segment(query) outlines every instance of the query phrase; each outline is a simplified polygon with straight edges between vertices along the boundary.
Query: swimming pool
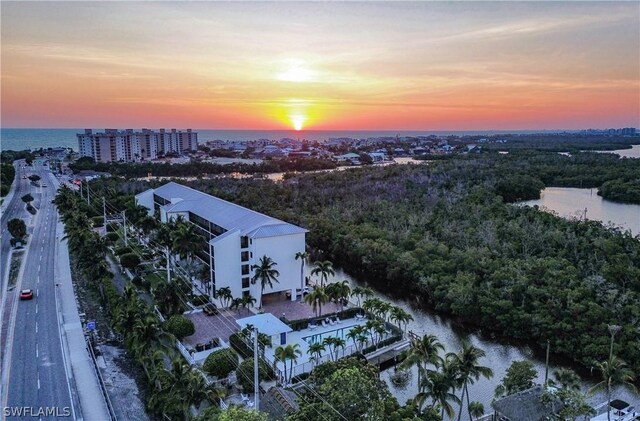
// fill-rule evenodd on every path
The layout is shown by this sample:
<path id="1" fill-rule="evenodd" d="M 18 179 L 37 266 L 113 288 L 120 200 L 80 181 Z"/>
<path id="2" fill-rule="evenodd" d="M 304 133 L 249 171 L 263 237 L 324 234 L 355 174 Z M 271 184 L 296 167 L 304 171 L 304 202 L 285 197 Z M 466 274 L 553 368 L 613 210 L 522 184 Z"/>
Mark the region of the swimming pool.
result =
<path id="1" fill-rule="evenodd" d="M 354 327 L 358 324 L 353 324 L 353 325 L 341 327 L 336 329 L 315 334 L 303 337 L 302 338 L 306 343 L 310 345 L 316 343 L 321 343 L 325 338 L 330 337 L 337 337 L 346 340 L 346 334 Z"/>

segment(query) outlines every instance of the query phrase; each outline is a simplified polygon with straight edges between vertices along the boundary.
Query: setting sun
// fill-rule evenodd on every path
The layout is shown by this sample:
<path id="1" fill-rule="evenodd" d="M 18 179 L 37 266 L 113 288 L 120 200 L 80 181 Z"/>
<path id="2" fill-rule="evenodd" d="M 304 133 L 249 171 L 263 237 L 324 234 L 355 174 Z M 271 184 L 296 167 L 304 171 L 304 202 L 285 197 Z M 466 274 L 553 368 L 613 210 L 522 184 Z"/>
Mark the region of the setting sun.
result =
<path id="1" fill-rule="evenodd" d="M 291 121 L 295 130 L 300 131 L 303 127 L 304 123 L 306 119 L 305 116 L 299 115 L 295 115 L 291 116 Z"/>

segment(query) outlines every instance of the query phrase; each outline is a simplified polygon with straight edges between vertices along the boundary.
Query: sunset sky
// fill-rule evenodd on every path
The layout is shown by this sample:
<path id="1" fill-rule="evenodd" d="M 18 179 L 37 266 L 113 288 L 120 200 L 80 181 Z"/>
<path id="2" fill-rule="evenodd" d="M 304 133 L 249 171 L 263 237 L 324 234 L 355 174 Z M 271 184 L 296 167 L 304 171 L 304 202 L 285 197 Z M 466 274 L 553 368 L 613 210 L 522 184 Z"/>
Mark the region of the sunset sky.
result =
<path id="1" fill-rule="evenodd" d="M 1 2 L 2 127 L 151 127 L 182 127 L 224 129 L 410 130 L 568 129 L 640 126 L 640 4 L 636 2 L 552 2 L 447 3 L 405 2 L 262 2 L 258 3 L 192 2 Z"/>

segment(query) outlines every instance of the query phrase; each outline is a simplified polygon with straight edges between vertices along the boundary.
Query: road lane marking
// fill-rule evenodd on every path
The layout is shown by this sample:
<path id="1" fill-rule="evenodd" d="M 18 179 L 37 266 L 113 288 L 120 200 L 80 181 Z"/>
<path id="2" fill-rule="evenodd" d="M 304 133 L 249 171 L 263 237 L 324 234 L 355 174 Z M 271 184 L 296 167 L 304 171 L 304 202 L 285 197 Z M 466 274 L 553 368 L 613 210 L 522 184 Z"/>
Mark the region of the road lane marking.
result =
<path id="1" fill-rule="evenodd" d="M 35 332 L 37 335 L 38 331 L 38 322 L 36 322 L 35 325 Z"/>
<path id="2" fill-rule="evenodd" d="M 38 304 L 36 303 L 35 313 L 37 314 L 38 312 Z"/>
<path id="3" fill-rule="evenodd" d="M 40 381 L 39 374 L 38 372 L 37 385 L 38 389 L 40 389 Z"/>
<path id="4" fill-rule="evenodd" d="M 36 346 L 36 358 L 39 358 L 39 351 L 37 343 Z"/>
<path id="5" fill-rule="evenodd" d="M 40 269 L 40 265 L 39 263 L 37 270 L 39 273 Z"/>

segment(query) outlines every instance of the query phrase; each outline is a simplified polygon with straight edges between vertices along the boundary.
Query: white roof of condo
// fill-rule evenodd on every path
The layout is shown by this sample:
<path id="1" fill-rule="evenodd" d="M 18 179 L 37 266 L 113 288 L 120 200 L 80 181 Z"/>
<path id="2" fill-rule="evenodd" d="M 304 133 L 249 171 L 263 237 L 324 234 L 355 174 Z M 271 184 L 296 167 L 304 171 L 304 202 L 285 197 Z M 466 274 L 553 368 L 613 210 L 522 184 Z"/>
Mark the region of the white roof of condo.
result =
<path id="1" fill-rule="evenodd" d="M 270 313 L 265 313 L 236 320 L 236 322 L 242 329 L 250 325 L 257 329 L 259 333 L 262 333 L 270 336 L 274 336 L 283 333 L 287 333 L 293 331 L 293 329 Z"/>
<path id="2" fill-rule="evenodd" d="M 308 230 L 272 217 L 263 214 L 174 182 L 170 182 L 152 191 L 167 200 L 176 199 L 183 199 L 176 203 L 165 205 L 166 212 L 191 212 L 230 231 L 236 229 L 240 230 L 241 235 L 253 238 L 259 238 L 304 233 L 308 232 Z"/>

